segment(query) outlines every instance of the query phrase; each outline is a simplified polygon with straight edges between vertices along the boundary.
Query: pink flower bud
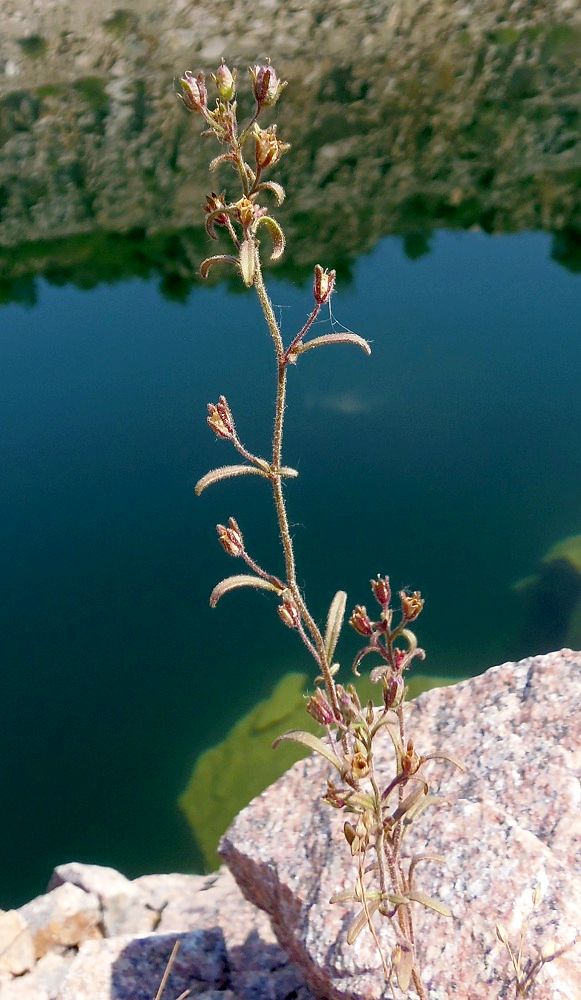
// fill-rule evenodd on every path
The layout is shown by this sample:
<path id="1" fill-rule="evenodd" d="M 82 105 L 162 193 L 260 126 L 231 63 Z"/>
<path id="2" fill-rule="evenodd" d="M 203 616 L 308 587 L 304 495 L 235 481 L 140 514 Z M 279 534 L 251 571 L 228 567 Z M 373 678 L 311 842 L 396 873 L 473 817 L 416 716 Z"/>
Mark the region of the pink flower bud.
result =
<path id="1" fill-rule="evenodd" d="M 361 704 L 355 688 L 351 684 L 347 689 L 338 683 L 337 688 L 337 697 L 339 705 L 344 721 L 348 724 L 358 718 L 361 710 Z"/>
<path id="2" fill-rule="evenodd" d="M 278 608 L 278 613 L 284 624 L 291 628 L 298 628 L 300 621 L 300 617 L 298 609 L 292 598 L 286 598 Z"/>
<path id="3" fill-rule="evenodd" d="M 194 77 L 191 71 L 185 71 L 184 75 L 179 81 L 181 87 L 181 91 L 178 95 L 189 110 L 196 112 L 203 113 L 207 107 L 207 92 L 204 74 L 201 73 Z"/>
<path id="4" fill-rule="evenodd" d="M 403 697 L 404 689 L 404 683 L 401 676 L 393 675 L 390 677 L 384 674 L 383 681 L 383 699 L 385 708 L 388 710 L 399 705 Z"/>
<path id="5" fill-rule="evenodd" d="M 336 722 L 333 710 L 326 695 L 321 689 L 317 689 L 315 693 L 307 700 L 306 707 L 306 711 L 318 722 L 323 725 L 331 725 Z"/>
<path id="6" fill-rule="evenodd" d="M 378 577 L 375 579 L 370 581 L 375 598 L 385 611 L 391 601 L 391 589 L 388 576 L 382 577 Z"/>
<path id="7" fill-rule="evenodd" d="M 225 195 L 223 191 L 219 196 L 212 192 L 211 195 L 206 196 L 206 203 L 203 209 L 208 216 L 222 208 L 226 207 L 224 199 Z M 228 222 L 228 215 L 225 213 L 219 213 L 214 218 L 214 224 L 225 226 Z"/>
<path id="8" fill-rule="evenodd" d="M 349 624 L 353 627 L 356 632 L 363 636 L 370 636 L 373 631 L 373 625 L 367 613 L 365 606 L 356 605 L 349 620 Z"/>
<path id="9" fill-rule="evenodd" d="M 327 271 L 317 264 L 314 270 L 314 280 L 313 293 L 316 302 L 321 305 L 326 304 L 329 300 L 334 289 L 336 276 L 336 270 Z"/>
<path id="10" fill-rule="evenodd" d="M 237 523 L 233 517 L 229 518 L 228 527 L 218 524 L 216 528 L 219 540 L 227 554 L 234 557 L 241 556 L 244 552 L 244 543 L 242 534 Z"/>
<path id="11" fill-rule="evenodd" d="M 252 78 L 254 95 L 259 107 L 274 105 L 280 96 L 282 91 L 286 85 L 286 81 L 284 82 L 279 81 L 276 71 L 269 63 L 268 65 L 250 67 L 249 71 Z"/>
<path id="12" fill-rule="evenodd" d="M 234 421 L 228 404 L 224 396 L 220 396 L 217 404 L 208 404 L 208 413 L 207 422 L 217 436 L 224 439 L 232 439 L 234 436 Z"/>
<path id="13" fill-rule="evenodd" d="M 401 672 L 403 670 L 407 656 L 407 652 L 399 648 L 395 647 L 393 650 L 393 661 L 394 667 L 397 671 Z"/>
<path id="14" fill-rule="evenodd" d="M 235 80 L 234 76 L 223 60 L 216 72 L 213 76 L 220 98 L 225 101 L 231 101 L 235 94 Z"/>

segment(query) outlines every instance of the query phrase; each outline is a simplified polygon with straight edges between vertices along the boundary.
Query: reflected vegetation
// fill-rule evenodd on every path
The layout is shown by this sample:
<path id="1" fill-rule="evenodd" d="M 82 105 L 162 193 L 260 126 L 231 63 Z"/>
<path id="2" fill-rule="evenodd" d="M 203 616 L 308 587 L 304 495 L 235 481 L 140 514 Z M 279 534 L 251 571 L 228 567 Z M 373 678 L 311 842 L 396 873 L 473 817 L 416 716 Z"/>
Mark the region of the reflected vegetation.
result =
<path id="1" fill-rule="evenodd" d="M 278 269 L 300 283 L 318 260 L 329 261 L 348 278 L 351 263 L 387 234 L 400 234 L 405 254 L 413 261 L 429 253 L 433 230 L 480 228 L 490 233 L 540 229 L 553 233 L 552 257 L 568 270 L 581 271 L 581 242 L 578 54 L 581 32 L 568 6 L 546 2 L 531 3 L 514 14 L 508 3 L 474 4 L 471 10 L 453 2 L 417 3 L 411 13 L 405 3 L 358 5 L 345 1 L 282 11 L 278 36 L 259 5 L 229 4 L 227 24 L 209 11 L 202 40 L 186 27 L 200 20 L 200 4 L 186 4 L 178 11 L 150 2 L 138 13 L 97 5 L 84 9 L 83 32 L 73 29 L 80 17 L 59 19 L 31 12 L 28 24 L 8 18 L 0 46 L 0 301 L 34 304 L 36 279 L 85 288 L 129 278 L 157 276 L 164 296 L 185 301 L 207 244 L 197 210 L 208 188 L 206 147 L 198 139 L 196 124 L 174 100 L 171 80 L 186 66 L 214 66 L 222 51 L 243 65 L 268 51 L 292 81 L 281 107 L 280 135 L 293 141 L 293 154 L 282 161 L 280 178 L 290 196 L 281 216 L 294 252 Z M 316 182 L 303 189 L 299 181 L 307 172 Z M 240 34 L 247 16 L 254 29 Z"/>

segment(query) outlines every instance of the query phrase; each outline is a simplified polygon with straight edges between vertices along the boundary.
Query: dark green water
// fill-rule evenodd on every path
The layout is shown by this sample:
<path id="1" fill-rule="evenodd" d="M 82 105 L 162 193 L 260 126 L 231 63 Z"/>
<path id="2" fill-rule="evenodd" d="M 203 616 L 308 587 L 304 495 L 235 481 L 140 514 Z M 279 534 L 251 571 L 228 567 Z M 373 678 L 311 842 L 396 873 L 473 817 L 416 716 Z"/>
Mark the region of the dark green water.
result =
<path id="1" fill-rule="evenodd" d="M 227 460 L 227 444 L 214 440 L 204 422 L 205 403 L 225 392 L 249 443 L 265 448 L 271 403 L 270 350 L 251 296 L 197 288 L 185 308 L 167 303 L 149 283 L 134 282 L 86 293 L 42 286 L 36 309 L 6 308 L 0 337 L 3 483 L 0 530 L 6 558 L 2 600 L 2 798 L 11 804 L 1 827 L 3 905 L 43 885 L 53 864 L 70 857 L 114 864 L 129 872 L 191 866 L 195 853 L 174 805 L 194 758 L 290 667 L 309 668 L 304 655 L 263 595 L 233 595 L 212 612 L 206 604 L 211 587 L 234 566 L 216 544 L 213 525 L 235 513 L 253 550 L 275 569 L 280 567 L 267 492 L 252 480 L 218 486 L 196 501 L 191 484 L 210 466 Z M 581 475 L 579 456 L 581 348 L 578 280 L 549 259 L 549 239 L 541 233 L 502 237 L 441 232 L 430 255 L 411 264 L 396 239 L 386 239 L 356 266 L 353 284 L 335 297 L 336 318 L 374 341 L 371 360 L 347 347 L 308 355 L 291 375 L 286 459 L 301 470 L 288 492 L 301 578 L 319 616 L 336 587 L 346 588 L 353 602 L 366 600 L 369 575 L 388 571 L 396 583 L 421 588 L 428 604 L 419 631 L 433 672 L 464 674 L 528 651 L 514 619 L 518 609 L 510 584 L 529 572 L 551 541 L 579 530 Z M 304 317 L 306 295 L 287 283 L 272 283 L 288 336 Z"/>
<path id="2" fill-rule="evenodd" d="M 235 514 L 253 555 L 275 573 L 282 572 L 268 490 L 252 479 L 223 483 L 195 499 L 192 485 L 208 469 L 233 457 L 205 426 L 206 403 L 226 394 L 248 447 L 268 452 L 273 398 L 272 351 L 255 300 L 230 284 L 200 286 L 194 275 L 206 243 L 197 216 L 205 154 L 192 126 L 164 96 L 171 74 L 164 65 L 155 98 L 135 84 L 133 116 L 119 140 L 114 167 L 107 138 L 116 121 L 101 84 L 12 91 L 0 101 L 0 236 L 0 378 L 1 724 L 0 731 L 0 907 L 7 908 L 43 890 L 53 865 L 72 858 L 117 866 L 130 875 L 152 870 L 195 870 L 200 860 L 176 802 L 197 755 L 213 743 L 288 670 L 312 670 L 295 636 L 282 626 L 268 596 L 238 592 L 210 611 L 207 598 L 216 581 L 239 568 L 219 548 L 213 526 Z M 281 114 L 296 143 L 287 165 L 289 258 L 269 284 L 288 341 L 309 312 L 312 263 L 339 267 L 338 291 L 317 333 L 340 323 L 372 341 L 371 359 L 349 346 L 307 354 L 290 373 L 285 461 L 301 471 L 287 491 L 301 581 L 314 614 L 322 620 L 335 589 L 347 589 L 352 604 L 369 601 L 368 578 L 389 572 L 395 587 L 421 589 L 427 604 L 417 630 L 433 674 L 462 675 L 539 650 L 539 627 L 532 645 L 514 582 L 531 573 L 552 543 L 581 531 L 581 352 L 577 119 L 570 76 L 571 33 L 549 33 L 545 48 L 521 30 L 479 40 L 494 53 L 490 81 L 472 65 L 465 93 L 477 81 L 475 104 L 461 121 L 449 79 L 450 104 L 441 103 L 426 63 L 399 64 L 393 48 L 395 88 L 376 91 L 380 76 L 362 82 L 358 63 L 319 80 L 320 118 L 304 126 L 303 77 Z M 58 133 L 44 127 L 64 99 L 78 160 L 73 170 Z M 55 144 L 45 178 L 35 158 L 22 161 L 22 134 Z M 347 666 L 356 648 L 355 637 L 345 636 L 341 661 Z M 180 226 L 175 221 L 179 198 L 190 206 Z M 52 210 L 63 226 L 44 225 Z M 459 39 L 460 52 L 479 53 Z M 317 197 L 305 196 L 304 176 Z"/>

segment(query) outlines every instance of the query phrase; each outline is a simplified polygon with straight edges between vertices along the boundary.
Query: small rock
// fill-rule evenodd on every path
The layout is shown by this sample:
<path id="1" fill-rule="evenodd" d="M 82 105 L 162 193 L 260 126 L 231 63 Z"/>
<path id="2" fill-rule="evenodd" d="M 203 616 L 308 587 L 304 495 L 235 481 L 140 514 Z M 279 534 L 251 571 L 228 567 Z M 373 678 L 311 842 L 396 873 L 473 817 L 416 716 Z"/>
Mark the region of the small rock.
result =
<path id="1" fill-rule="evenodd" d="M 7 973 L 13 975 L 21 975 L 33 967 L 35 960 L 35 951 L 32 938 L 26 922 L 18 911 L 13 910 L 0 913 L 0 973 Z"/>
<path id="2" fill-rule="evenodd" d="M 18 911 L 32 935 L 37 959 L 56 949 L 77 946 L 87 940 L 103 937 L 100 927 L 101 913 L 99 901 L 96 895 L 86 892 L 72 884 L 63 884 L 44 895 L 38 897 L 21 907 Z"/>
<path id="3" fill-rule="evenodd" d="M 141 934 L 150 932 L 155 928 L 158 921 L 158 912 L 149 893 L 114 869 L 102 866 L 72 862 L 57 866 L 48 885 L 50 890 L 66 882 L 98 897 L 102 908 L 102 920 L 105 936 L 110 937 L 122 934 Z"/>

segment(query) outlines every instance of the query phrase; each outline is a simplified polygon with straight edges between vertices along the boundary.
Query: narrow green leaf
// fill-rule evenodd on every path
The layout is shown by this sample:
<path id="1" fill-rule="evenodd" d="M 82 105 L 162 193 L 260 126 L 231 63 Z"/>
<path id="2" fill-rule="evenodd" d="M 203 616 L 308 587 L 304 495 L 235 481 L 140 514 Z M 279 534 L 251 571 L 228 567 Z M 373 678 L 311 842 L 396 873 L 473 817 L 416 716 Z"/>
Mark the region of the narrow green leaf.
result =
<path id="1" fill-rule="evenodd" d="M 324 741 L 310 733 L 302 731 L 293 730 L 283 734 L 274 741 L 273 748 L 275 748 L 284 740 L 286 740 L 299 743 L 320 754 L 324 757 L 341 773 L 343 769 L 342 762 L 332 751 Z"/>
<path id="2" fill-rule="evenodd" d="M 413 970 L 413 954 L 411 950 L 400 949 L 397 954 L 397 957 L 394 963 L 398 985 L 403 993 L 407 993 L 409 988 Z"/>
<path id="3" fill-rule="evenodd" d="M 439 806 L 449 803 L 445 798 L 428 794 L 415 803 L 407 812 L 403 821 L 405 826 L 409 826 L 413 822 L 428 808 L 432 806 Z"/>
<path id="4" fill-rule="evenodd" d="M 283 256 L 286 242 L 283 231 L 276 220 L 269 216 L 263 216 L 257 221 L 255 232 L 262 225 L 266 225 L 269 231 L 273 245 L 271 255 L 271 260 L 276 260 Z"/>
<path id="5" fill-rule="evenodd" d="M 215 157 L 210 163 L 208 168 L 211 173 L 221 165 L 227 163 L 235 163 L 235 157 L 230 153 L 224 153 Z"/>
<path id="6" fill-rule="evenodd" d="M 200 264 L 200 275 L 203 279 L 207 278 L 211 268 L 220 263 L 230 263 L 238 267 L 239 263 L 236 257 L 230 255 L 223 254 L 219 255 L 216 255 L 206 259 Z"/>
<path id="7" fill-rule="evenodd" d="M 243 587 L 251 587 L 257 589 L 262 589 L 277 593 L 280 593 L 280 589 L 269 581 L 259 577 L 248 574 L 243 574 L 230 577 L 223 580 L 214 588 L 210 597 L 210 606 L 214 608 L 223 595 L 232 590 Z"/>
<path id="8" fill-rule="evenodd" d="M 259 184 L 257 190 L 261 191 L 264 190 L 269 191 L 274 194 L 277 206 L 281 206 L 285 198 L 285 192 L 283 187 L 279 183 L 272 181 L 266 181 Z"/>
<path id="9" fill-rule="evenodd" d="M 419 903 L 430 909 L 431 909 L 446 917 L 451 917 L 452 913 L 450 909 L 438 900 L 428 896 L 424 893 L 416 890 L 412 890 L 407 893 L 408 899 Z"/>
<path id="10" fill-rule="evenodd" d="M 325 639 L 324 639 L 328 660 L 331 661 L 337 644 L 343 622 L 345 611 L 347 595 L 344 591 L 338 591 L 335 595 L 331 603 L 328 614 L 326 628 Z"/>
<path id="11" fill-rule="evenodd" d="M 369 920 L 377 910 L 379 905 L 379 900 L 371 900 L 367 907 L 367 911 L 362 909 L 350 926 L 347 935 L 347 942 L 350 946 L 355 942 L 362 930 L 369 925 Z"/>
<path id="12" fill-rule="evenodd" d="M 430 760 L 443 760 L 458 768 L 460 771 L 465 772 L 466 769 L 462 763 L 452 756 L 445 753 L 435 752 L 430 754 L 429 754 L 422 757 L 422 762 Z"/>
<path id="13" fill-rule="evenodd" d="M 195 492 L 198 496 L 211 484 L 230 478 L 245 475 L 257 475 L 264 478 L 268 478 L 267 474 L 263 470 L 251 465 L 233 465 L 222 467 L 212 470 L 206 474 L 196 483 Z"/>
<path id="14" fill-rule="evenodd" d="M 299 344 L 295 349 L 297 354 L 301 354 L 315 348 L 332 344 L 348 343 L 360 347 L 367 355 L 371 355 L 371 349 L 369 344 L 365 339 L 358 335 L 353 333 L 345 332 L 346 333 L 329 334 L 321 336 Z"/>
<path id="15" fill-rule="evenodd" d="M 423 782 L 422 786 L 419 787 L 410 792 L 400 803 L 392 815 L 393 822 L 396 822 L 400 819 L 414 807 L 422 797 L 427 795 L 428 787 L 427 783 Z"/>

